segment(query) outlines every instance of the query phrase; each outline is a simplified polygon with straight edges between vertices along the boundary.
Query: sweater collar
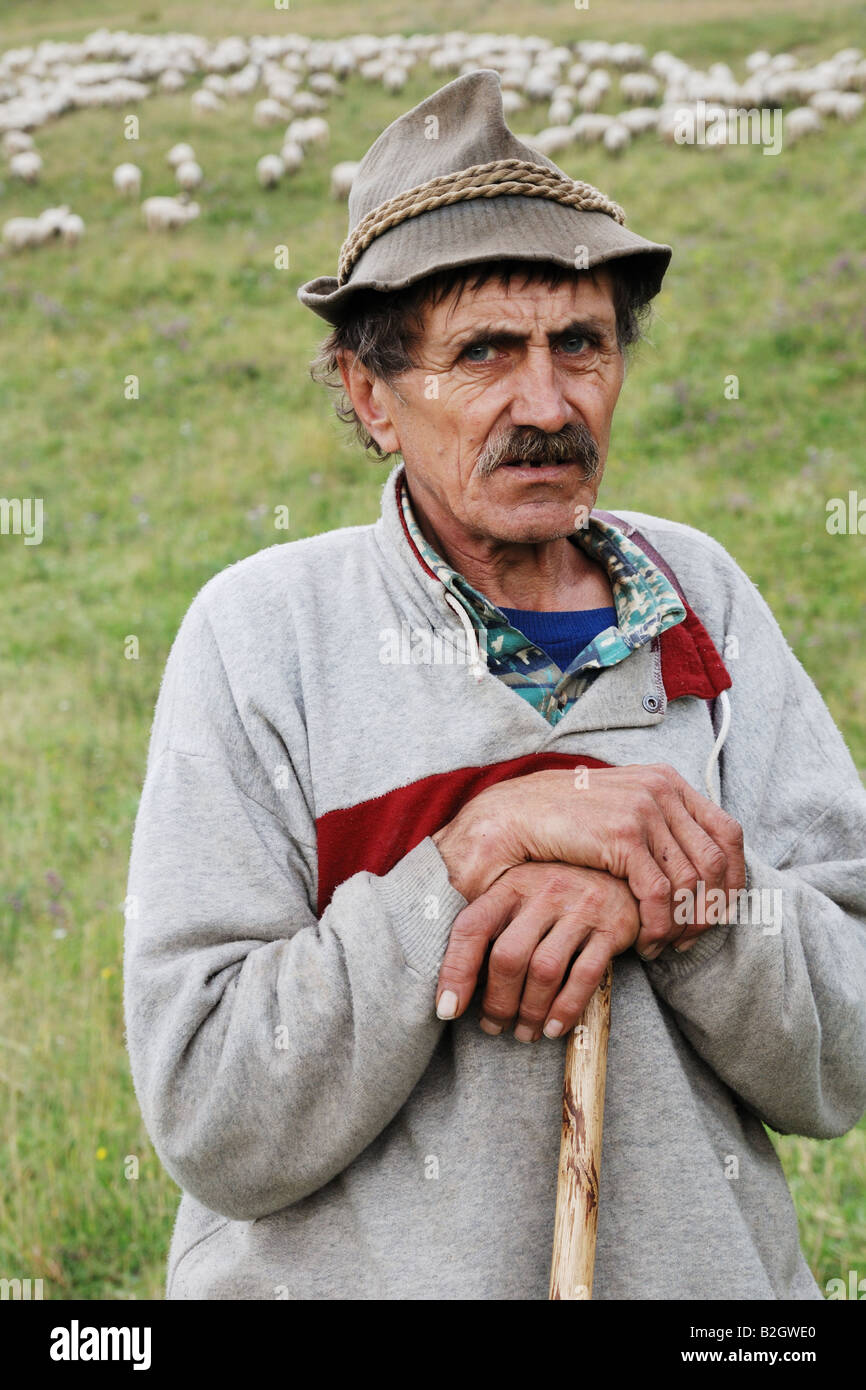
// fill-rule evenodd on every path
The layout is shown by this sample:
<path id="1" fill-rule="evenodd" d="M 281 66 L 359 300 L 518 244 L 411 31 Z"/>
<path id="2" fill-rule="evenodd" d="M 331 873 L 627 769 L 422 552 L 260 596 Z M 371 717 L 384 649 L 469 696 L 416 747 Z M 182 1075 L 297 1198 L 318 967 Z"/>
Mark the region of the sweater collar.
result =
<path id="1" fill-rule="evenodd" d="M 590 515 L 586 527 L 575 532 L 572 540 L 606 571 L 613 592 L 616 618 L 613 626 L 604 632 L 598 654 L 588 658 L 591 666 L 610 665 L 686 618 L 685 609 L 673 585 L 663 571 L 649 560 L 640 548 L 629 541 L 623 531 L 609 521 Z M 443 560 L 425 538 L 412 506 L 404 470 L 398 474 L 395 487 L 406 531 L 420 559 L 464 606 L 479 625 L 491 631 L 501 630 L 519 639 L 521 635 L 512 628 L 500 609 Z"/>
<path id="2" fill-rule="evenodd" d="M 665 565 L 664 570 L 685 610 L 685 617 L 657 635 L 647 637 L 659 648 L 663 686 L 668 700 L 689 696 L 711 699 L 732 685 L 732 680 L 706 628 L 689 604 L 671 570 Z M 375 529 L 382 552 L 392 568 L 396 569 L 403 582 L 428 609 L 433 605 L 437 616 L 450 607 L 445 600 L 447 586 L 421 553 L 407 526 L 401 499 L 401 487 L 405 469 L 401 460 L 392 470 L 383 486 L 381 514 Z M 661 558 L 629 524 L 620 529 L 612 525 L 608 514 L 597 518 L 593 512 L 591 518 L 597 525 L 600 535 L 628 536 L 628 544 L 639 546 L 652 566 Z M 581 540 L 579 531 L 574 538 Z"/>

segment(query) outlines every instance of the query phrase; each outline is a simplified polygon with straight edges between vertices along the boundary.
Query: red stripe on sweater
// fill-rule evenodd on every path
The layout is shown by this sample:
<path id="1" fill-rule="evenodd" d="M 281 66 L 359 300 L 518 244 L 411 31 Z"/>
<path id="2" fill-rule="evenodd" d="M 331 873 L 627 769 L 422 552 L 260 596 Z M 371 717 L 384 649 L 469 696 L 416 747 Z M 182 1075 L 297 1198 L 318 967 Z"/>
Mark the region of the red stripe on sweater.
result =
<path id="1" fill-rule="evenodd" d="M 380 877 L 389 871 L 413 848 L 452 819 L 461 807 L 486 787 L 531 772 L 555 768 L 606 767 L 608 763 L 580 755 L 537 752 L 486 766 L 462 768 L 425 778 L 349 808 L 334 810 L 317 819 L 318 879 L 318 917 L 323 913 L 338 886 L 359 871 L 367 871 Z"/>

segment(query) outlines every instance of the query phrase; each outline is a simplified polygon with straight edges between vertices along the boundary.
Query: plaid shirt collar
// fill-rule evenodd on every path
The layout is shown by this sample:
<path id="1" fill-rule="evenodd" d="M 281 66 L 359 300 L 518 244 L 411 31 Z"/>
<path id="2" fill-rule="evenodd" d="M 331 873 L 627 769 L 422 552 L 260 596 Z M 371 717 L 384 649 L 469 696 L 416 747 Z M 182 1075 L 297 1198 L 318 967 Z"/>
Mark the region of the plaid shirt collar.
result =
<path id="1" fill-rule="evenodd" d="M 613 592 L 617 621 L 587 645 L 565 672 L 509 623 L 501 611 L 439 556 L 423 535 L 411 505 L 404 471 L 399 476 L 400 503 L 408 532 L 424 561 L 485 633 L 488 664 L 493 673 L 519 678 L 508 683 L 531 683 L 550 691 L 558 703 L 585 686 L 590 673 L 614 664 L 686 618 L 686 611 L 669 580 L 620 529 L 591 515 L 587 528 L 575 532 L 571 539 L 606 570 Z"/>

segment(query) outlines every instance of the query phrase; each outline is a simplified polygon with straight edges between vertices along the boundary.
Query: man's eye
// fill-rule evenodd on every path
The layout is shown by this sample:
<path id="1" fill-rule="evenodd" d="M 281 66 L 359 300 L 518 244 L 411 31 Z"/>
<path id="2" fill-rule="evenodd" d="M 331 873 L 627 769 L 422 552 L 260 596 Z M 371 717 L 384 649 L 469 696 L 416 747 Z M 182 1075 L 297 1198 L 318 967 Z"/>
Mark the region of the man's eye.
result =
<path id="1" fill-rule="evenodd" d="M 464 355 L 469 361 L 476 362 L 482 362 L 491 360 L 486 354 L 494 352 L 492 344 L 488 343 L 470 344 L 465 350 Z"/>
<path id="2" fill-rule="evenodd" d="M 575 334 L 569 336 L 562 340 L 561 345 L 566 352 L 572 354 L 577 354 L 583 351 L 588 345 L 588 339 L 579 335 Z"/>

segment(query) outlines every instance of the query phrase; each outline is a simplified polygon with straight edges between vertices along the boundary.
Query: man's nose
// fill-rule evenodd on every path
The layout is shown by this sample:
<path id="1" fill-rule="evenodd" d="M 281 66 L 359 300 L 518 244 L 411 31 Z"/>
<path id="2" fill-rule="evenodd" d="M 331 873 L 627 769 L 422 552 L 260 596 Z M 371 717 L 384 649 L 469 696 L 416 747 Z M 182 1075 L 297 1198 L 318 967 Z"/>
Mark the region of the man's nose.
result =
<path id="1" fill-rule="evenodd" d="M 551 352 L 548 347 L 529 347 L 513 370 L 511 384 L 513 393 L 510 411 L 511 423 L 515 426 L 533 426 L 550 433 L 561 430 L 572 417 L 573 409 L 564 396 Z"/>

